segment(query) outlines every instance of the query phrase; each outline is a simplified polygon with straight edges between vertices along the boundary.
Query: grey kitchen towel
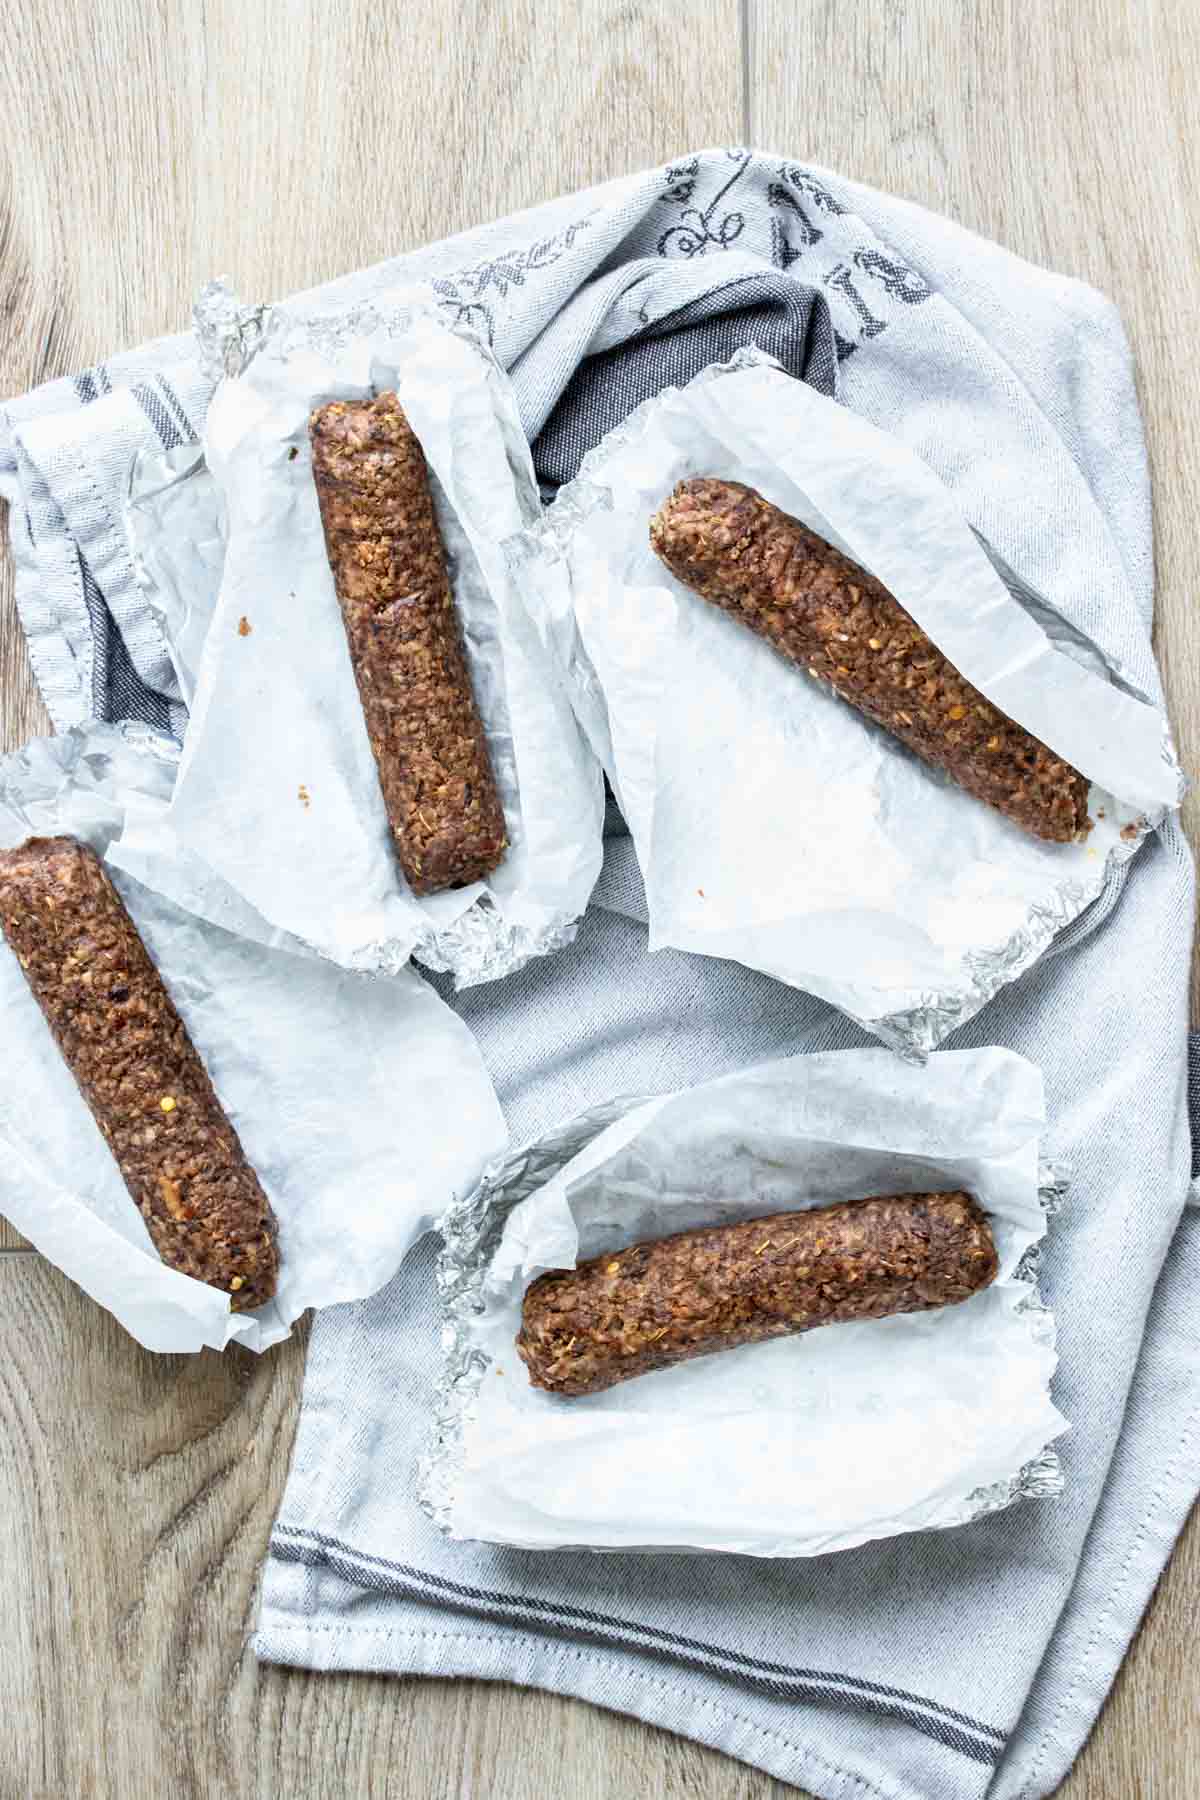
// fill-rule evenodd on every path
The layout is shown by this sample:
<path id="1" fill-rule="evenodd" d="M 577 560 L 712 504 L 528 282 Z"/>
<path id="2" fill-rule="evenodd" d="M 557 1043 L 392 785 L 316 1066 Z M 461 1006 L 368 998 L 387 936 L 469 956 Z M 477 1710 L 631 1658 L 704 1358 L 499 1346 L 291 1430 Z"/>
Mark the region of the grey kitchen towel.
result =
<path id="1" fill-rule="evenodd" d="M 920 1534 L 813 1561 L 527 1553 L 443 1541 L 414 1503 L 412 1466 L 429 1430 L 439 1351 L 428 1248 L 412 1256 L 382 1295 L 316 1319 L 291 1474 L 265 1571 L 256 1646 L 263 1658 L 310 1667 L 477 1675 L 549 1687 L 640 1715 L 827 1795 L 946 1800 L 1045 1795 L 1058 1784 L 1087 1733 L 1200 1481 L 1200 1228 L 1192 1209 L 1186 1019 L 1194 876 L 1186 844 L 1171 821 L 1044 960 L 951 1041 L 1010 1044 L 1043 1066 L 1051 1115 L 1046 1150 L 1072 1163 L 1075 1181 L 1044 1258 L 1044 1285 L 1059 1320 L 1061 1361 L 1054 1394 L 1074 1429 L 1061 1444 L 1067 1491 L 947 1533 Z M 1130 363 L 1119 321 L 1106 300 L 914 207 L 794 160 L 734 150 L 707 152 L 555 202 L 288 301 L 303 310 L 348 309 L 394 286 L 431 280 L 443 306 L 487 336 L 513 377 L 545 491 L 572 475 L 583 452 L 643 395 L 755 340 L 804 378 L 903 438 L 952 486 L 965 515 L 1009 570 L 1096 642 L 1119 677 L 1160 696 L 1150 642 L 1152 575 L 1147 473 Z M 201 431 L 209 387 L 187 335 L 154 344 L 13 402 L 0 415 L 0 491 L 10 496 L 20 611 L 54 719 L 136 715 L 178 733 L 186 717 L 120 531 L 120 500 L 136 448 L 184 441 Z M 516 1141 L 607 1095 L 672 1088 L 771 1056 L 865 1041 L 831 1009 L 734 964 L 646 949 L 643 900 L 630 842 L 613 819 L 601 881 L 574 947 L 455 1002 L 481 1041 Z"/>

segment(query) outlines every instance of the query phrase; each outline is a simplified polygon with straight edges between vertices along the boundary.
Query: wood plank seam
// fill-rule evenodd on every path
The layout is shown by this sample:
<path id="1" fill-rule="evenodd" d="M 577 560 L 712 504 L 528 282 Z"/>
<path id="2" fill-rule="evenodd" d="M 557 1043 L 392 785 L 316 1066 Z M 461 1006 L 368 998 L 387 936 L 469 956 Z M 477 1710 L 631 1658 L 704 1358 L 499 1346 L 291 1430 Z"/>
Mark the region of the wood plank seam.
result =
<path id="1" fill-rule="evenodd" d="M 753 54 L 754 33 L 753 0 L 739 0 L 739 23 L 741 66 L 741 109 L 742 143 L 747 148 L 754 148 L 753 97 L 754 65 Z"/>

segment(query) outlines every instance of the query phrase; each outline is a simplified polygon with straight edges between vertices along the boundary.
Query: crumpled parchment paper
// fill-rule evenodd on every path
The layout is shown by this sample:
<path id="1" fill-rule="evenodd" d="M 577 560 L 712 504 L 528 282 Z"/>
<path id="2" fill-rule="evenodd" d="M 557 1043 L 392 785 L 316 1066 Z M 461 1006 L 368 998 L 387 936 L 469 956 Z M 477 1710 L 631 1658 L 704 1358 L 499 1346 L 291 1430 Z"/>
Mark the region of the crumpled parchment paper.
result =
<path id="1" fill-rule="evenodd" d="M 201 447 L 190 442 L 165 451 L 141 452 L 130 472 L 129 490 L 123 510 L 123 524 L 136 577 L 161 627 L 185 707 L 191 708 L 205 641 L 218 598 L 224 566 L 226 534 L 220 492 L 207 469 Z"/>
<path id="2" fill-rule="evenodd" d="M 1052 1315 L 1039 1303 L 1033 1267 L 1056 1177 L 1038 1162 L 1044 1109 L 1040 1071 L 1012 1051 L 943 1052 L 920 1068 L 877 1049 L 781 1059 L 662 1099 L 612 1103 L 497 1161 L 476 1193 L 448 1211 L 439 1271 L 448 1358 L 436 1444 L 421 1468 L 425 1509 L 450 1535 L 528 1547 L 689 1548 L 767 1556 L 809 1556 L 912 1530 L 956 1525 L 1017 1499 L 1060 1492 L 1061 1476 L 1050 1444 L 1067 1426 L 1049 1396 L 1056 1361 Z M 523 1291 L 540 1271 L 673 1231 L 877 1194 L 963 1188 L 973 1193 L 989 1216 L 1001 1261 L 996 1283 L 964 1303 L 929 1313 L 840 1325 L 697 1359 L 580 1399 L 559 1399 L 533 1389 L 515 1348 Z"/>
<path id="3" fill-rule="evenodd" d="M 281 1265 L 277 1296 L 257 1313 L 232 1314 L 225 1293 L 162 1265 L 113 1157 L 57 1048 L 8 944 L 0 938 L 0 1212 L 149 1349 L 185 1352 L 237 1342 L 260 1351 L 288 1336 L 292 1322 L 307 1308 L 362 1298 L 382 1286 L 453 1197 L 469 1192 L 506 1137 L 500 1109 L 472 1035 L 432 989 L 410 969 L 387 979 L 350 973 L 320 959 L 279 948 L 287 941 L 175 841 L 167 810 L 178 759 L 176 748 L 142 728 L 98 725 L 30 744 L 0 761 L 0 847 L 34 835 L 72 834 L 100 852 L 189 1030 L 278 1218 Z"/>
<path id="4" fill-rule="evenodd" d="M 586 459 L 578 481 L 561 491 L 541 527 L 509 544 L 510 565 L 570 683 L 576 710 L 620 798 L 645 878 L 652 949 L 668 946 L 735 959 L 830 1001 L 902 1053 L 922 1057 L 1039 956 L 1059 929 L 1081 914 L 1183 790 L 1166 723 L 1158 708 L 1107 676 L 1099 655 L 1064 629 L 1053 643 L 1031 609 L 1013 597 L 939 479 L 900 442 L 750 352 L 644 404 Z M 1085 844 L 1043 844 L 967 794 L 793 667 L 752 632 L 679 584 L 649 548 L 649 518 L 679 479 L 700 473 L 737 479 L 753 486 L 881 578 L 958 668 L 995 703 L 1089 776 L 1094 827 Z"/>
<path id="5" fill-rule="evenodd" d="M 530 457 L 508 382 L 484 346 L 422 303 L 420 295 L 336 319 L 266 319 L 244 371 L 225 376 L 210 405 L 203 451 L 227 524 L 219 589 L 198 657 L 195 633 L 212 585 L 203 516 L 213 498 L 198 479 L 157 484 L 155 471 L 139 475 L 126 517 L 143 580 L 162 589 L 157 603 L 192 709 L 171 817 L 179 838 L 270 922 L 346 968 L 396 970 L 414 953 L 430 967 L 452 971 L 459 985 L 494 979 L 570 941 L 600 867 L 603 806 L 601 773 L 579 729 L 559 676 L 516 593 L 500 543 L 537 517 L 539 505 Z M 507 820 L 511 848 L 487 882 L 418 900 L 397 867 L 330 572 L 311 472 L 308 419 L 315 404 L 395 388 L 426 453 L 469 660 Z M 235 332 L 226 290 L 214 289 L 197 311 L 202 323 Z M 178 573 L 189 559 L 195 568 L 195 605 Z"/>

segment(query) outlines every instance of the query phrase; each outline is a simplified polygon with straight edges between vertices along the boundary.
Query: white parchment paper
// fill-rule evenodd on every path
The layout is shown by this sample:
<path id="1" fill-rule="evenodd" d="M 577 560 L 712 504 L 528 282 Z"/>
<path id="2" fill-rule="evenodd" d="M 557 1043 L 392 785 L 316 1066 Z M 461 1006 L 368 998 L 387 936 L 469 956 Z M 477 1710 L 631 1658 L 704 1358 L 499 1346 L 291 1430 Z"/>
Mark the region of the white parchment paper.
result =
<path id="1" fill-rule="evenodd" d="M 276 320 L 244 373 L 224 379 L 210 405 L 204 450 L 228 519 L 223 572 L 201 653 L 172 817 L 179 838 L 272 924 L 348 968 L 396 970 L 415 953 L 432 968 L 451 969 L 460 985 L 496 978 L 570 940 L 600 867 L 603 803 L 601 774 L 573 716 L 561 678 L 514 592 L 501 542 L 537 517 L 539 505 L 530 458 L 508 382 L 484 346 L 418 301 L 399 300 L 392 307 L 336 320 Z M 492 877 L 459 891 L 415 899 L 397 867 L 330 572 L 311 472 L 308 419 L 315 404 L 395 388 L 428 459 L 470 665 L 506 815 L 511 848 Z M 199 528 L 172 490 L 157 501 L 157 528 L 195 544 Z M 172 591 L 171 557 L 161 543 L 156 557 Z M 194 662 L 194 650 L 180 643 L 180 662 Z"/>
<path id="2" fill-rule="evenodd" d="M 1056 644 L 1004 584 L 942 484 L 905 446 L 753 354 L 648 401 L 587 458 L 578 481 L 561 492 L 542 529 L 508 547 L 544 635 L 569 677 L 576 709 L 620 797 L 645 877 L 652 949 L 669 946 L 735 959 L 829 1000 L 902 1052 L 922 1056 L 1036 959 L 1057 931 L 1087 907 L 1183 787 L 1165 721 L 1155 706 L 1106 678 L 1099 656 Z M 954 664 L 995 703 L 1089 776 L 1094 827 L 1085 844 L 1044 844 L 974 799 L 785 661 L 762 640 L 678 583 L 649 548 L 649 519 L 676 482 L 703 473 L 745 481 L 883 579 Z"/>
<path id="3" fill-rule="evenodd" d="M 161 626 L 185 706 L 192 707 L 200 662 L 223 575 L 226 536 L 220 492 L 208 471 L 200 447 L 192 442 L 169 450 L 141 453 L 131 469 L 123 522 L 137 580 Z"/>
<path id="4" fill-rule="evenodd" d="M 1028 1277 L 1031 1250 L 1045 1231 L 1038 1153 L 1044 1113 L 1040 1072 L 1014 1052 L 943 1052 L 921 1069 L 877 1049 L 779 1060 L 627 1111 L 570 1155 L 571 1131 L 510 1160 L 482 1198 L 451 1209 L 440 1278 L 447 1305 L 448 1389 L 439 1445 L 422 1472 L 426 1506 L 451 1534 L 528 1547 L 693 1548 L 767 1556 L 812 1555 L 907 1531 L 958 1524 L 1023 1495 L 1058 1491 L 1057 1459 L 1046 1448 L 1067 1426 L 1049 1398 L 1055 1359 L 1053 1322 Z M 965 1303 L 923 1314 L 838 1326 L 695 1360 L 580 1399 L 560 1400 L 532 1388 L 514 1347 L 524 1289 L 541 1270 L 682 1229 L 875 1194 L 963 1188 L 973 1193 L 989 1216 L 1001 1260 L 997 1282 Z M 530 1191 L 530 1167 L 545 1177 Z"/>
<path id="5" fill-rule="evenodd" d="M 287 941 L 173 840 L 167 808 L 177 760 L 173 747 L 137 727 L 122 730 L 97 724 L 0 758 L 0 847 L 33 835 L 73 834 L 99 851 L 165 981 L 277 1215 L 281 1264 L 277 1295 L 257 1313 L 232 1314 L 225 1293 L 162 1265 L 109 1149 L 61 1057 L 10 948 L 0 940 L 0 1212 L 151 1350 L 190 1351 L 237 1341 L 259 1351 L 283 1339 L 304 1309 L 365 1297 L 388 1281 L 409 1248 L 455 1196 L 469 1191 L 506 1136 L 493 1088 L 469 1030 L 416 973 L 403 970 L 392 979 L 350 974 L 321 959 L 267 946 Z"/>

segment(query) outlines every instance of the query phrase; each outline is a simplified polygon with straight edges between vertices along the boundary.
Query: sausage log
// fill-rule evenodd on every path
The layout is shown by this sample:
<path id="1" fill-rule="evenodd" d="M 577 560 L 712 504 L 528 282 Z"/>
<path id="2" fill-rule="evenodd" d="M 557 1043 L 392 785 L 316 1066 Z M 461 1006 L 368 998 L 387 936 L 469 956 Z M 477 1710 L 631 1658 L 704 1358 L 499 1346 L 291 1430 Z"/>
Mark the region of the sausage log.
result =
<path id="1" fill-rule="evenodd" d="M 674 575 L 697 594 L 733 615 L 928 762 L 946 771 L 962 787 L 1041 839 L 1065 844 L 1089 830 L 1087 780 L 1027 731 L 1000 712 L 953 667 L 884 585 L 748 486 L 732 481 L 702 476 L 680 483 L 650 523 L 651 545 Z"/>
<path id="2" fill-rule="evenodd" d="M 0 852 L 0 922 L 64 1059 L 105 1138 L 164 1264 L 226 1291 L 236 1312 L 260 1307 L 275 1292 L 277 1257 L 273 1213 L 178 1013 L 102 863 L 89 848 L 69 838 L 33 838 L 17 849 Z"/>
<path id="3" fill-rule="evenodd" d="M 571 1271 L 551 1271 L 535 1279 L 525 1294 L 517 1347 L 534 1386 L 564 1397 L 595 1393 L 635 1376 L 720 1350 L 806 1331 L 827 1324 L 933 1309 L 963 1301 L 992 1282 L 999 1265 L 989 1225 L 971 1196 L 960 1192 L 871 1198 L 680 1233 L 584 1261 Z"/>
<path id="4" fill-rule="evenodd" d="M 505 822 L 468 668 L 422 450 L 393 392 L 371 400 L 329 403 L 314 411 L 310 423 L 313 472 L 328 552 L 365 719 L 400 866 L 414 894 L 424 895 L 469 884 L 494 870 L 506 850 Z"/>

